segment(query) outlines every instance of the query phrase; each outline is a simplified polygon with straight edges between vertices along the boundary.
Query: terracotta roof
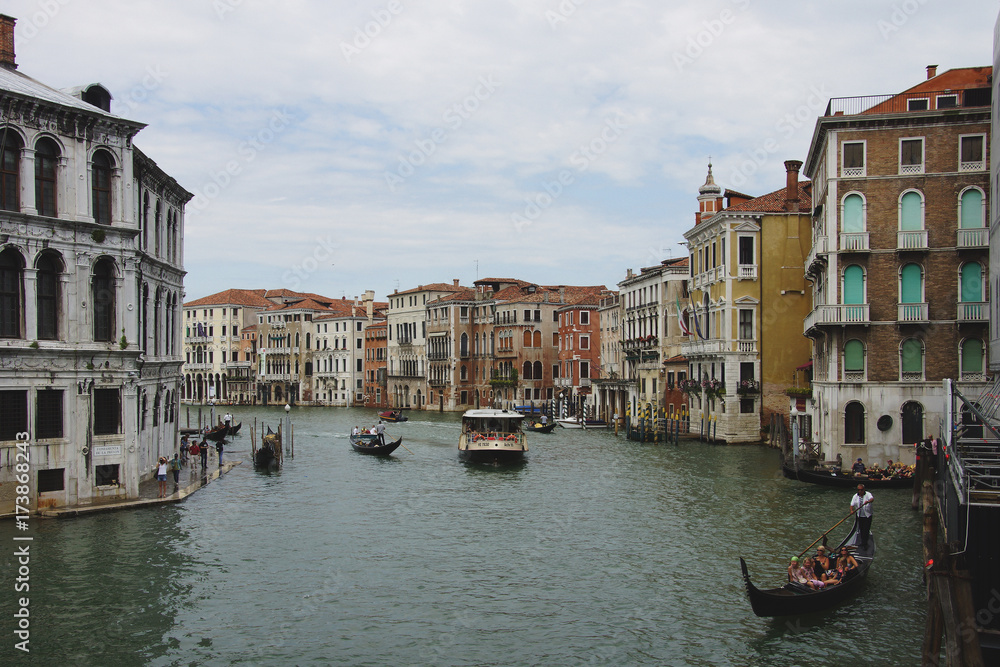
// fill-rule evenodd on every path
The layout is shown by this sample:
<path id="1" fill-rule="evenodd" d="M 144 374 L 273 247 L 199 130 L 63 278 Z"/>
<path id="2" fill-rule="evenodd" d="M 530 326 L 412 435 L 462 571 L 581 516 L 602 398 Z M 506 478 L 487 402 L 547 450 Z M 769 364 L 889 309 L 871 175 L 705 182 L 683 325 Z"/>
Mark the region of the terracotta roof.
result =
<path id="1" fill-rule="evenodd" d="M 662 261 L 661 264 L 665 266 L 680 267 L 687 267 L 690 259 L 686 256 L 684 257 L 667 259 Z"/>
<path id="2" fill-rule="evenodd" d="M 676 355 L 663 361 L 663 364 L 678 363 L 687 363 L 687 358 L 683 355 Z"/>
<path id="3" fill-rule="evenodd" d="M 462 287 L 460 290 L 449 294 L 438 297 L 432 301 L 428 302 L 428 305 L 441 302 L 458 301 L 474 301 L 476 297 L 476 290 L 470 288 Z"/>
<path id="4" fill-rule="evenodd" d="M 923 80 L 918 84 L 900 93 L 890 97 L 884 101 L 860 112 L 866 114 L 895 113 L 903 111 L 910 111 L 907 107 L 907 100 L 917 97 L 922 93 L 940 92 L 945 94 L 972 89 L 991 89 L 992 67 L 988 66 L 951 69 L 932 78 Z M 958 101 L 959 106 L 969 105 L 976 106 L 970 102 Z M 988 104 L 989 100 L 985 97 L 981 99 Z"/>
<path id="5" fill-rule="evenodd" d="M 786 193 L 786 187 L 725 209 L 722 212 L 751 212 L 774 213 L 786 213 L 784 206 Z M 801 181 L 798 183 L 799 189 L 799 213 L 807 213 L 812 209 L 811 186 L 811 181 Z"/>
<path id="6" fill-rule="evenodd" d="M 423 285 L 403 291 L 394 292 L 391 296 L 395 296 L 426 291 L 435 291 L 452 292 L 467 288 L 460 286 L 456 286 L 452 283 L 433 283 L 431 284 Z"/>
<path id="7" fill-rule="evenodd" d="M 266 291 L 261 289 L 250 290 L 242 289 L 229 289 L 224 291 L 185 303 L 183 307 L 191 307 L 233 305 L 252 307 L 266 308 L 274 304 L 263 297 Z"/>

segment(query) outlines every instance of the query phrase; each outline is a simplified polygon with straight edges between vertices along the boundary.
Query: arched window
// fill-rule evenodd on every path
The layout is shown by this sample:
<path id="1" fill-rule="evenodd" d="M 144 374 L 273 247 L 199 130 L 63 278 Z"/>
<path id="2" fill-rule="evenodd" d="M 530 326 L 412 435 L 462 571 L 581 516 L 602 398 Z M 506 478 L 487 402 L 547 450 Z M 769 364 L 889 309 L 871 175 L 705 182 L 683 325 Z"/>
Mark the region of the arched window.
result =
<path id="1" fill-rule="evenodd" d="M 532 363 L 529 361 L 525 361 L 523 365 L 522 372 L 522 378 L 526 380 L 532 379 Z"/>
<path id="2" fill-rule="evenodd" d="M 920 340 L 914 338 L 910 338 L 903 341 L 900 347 L 900 357 L 901 379 L 906 380 L 923 380 L 924 358 L 924 350 L 923 345 Z"/>
<path id="3" fill-rule="evenodd" d="M 914 445 L 923 439 L 923 409 L 921 404 L 915 401 L 909 401 L 902 406 L 901 412 L 902 444 Z"/>
<path id="4" fill-rule="evenodd" d="M 863 381 L 865 373 L 865 350 L 862 341 L 853 339 L 846 342 L 844 346 L 844 377 L 845 381 Z"/>
<path id="5" fill-rule="evenodd" d="M 961 346 L 961 378 L 964 380 L 982 380 L 984 372 L 984 349 L 983 342 L 978 339 L 966 339 Z"/>
<path id="6" fill-rule="evenodd" d="M 59 274 L 62 270 L 62 263 L 55 254 L 48 252 L 41 255 L 37 262 L 37 280 L 36 284 L 37 298 L 37 338 L 44 340 L 56 340 L 58 335 L 60 292 Z"/>
<path id="7" fill-rule="evenodd" d="M 985 215 L 983 203 L 983 192 L 976 188 L 971 188 L 962 193 L 960 203 L 960 228 L 966 229 L 973 228 L 981 228 L 985 226 Z"/>
<path id="8" fill-rule="evenodd" d="M 109 342 L 114 339 L 115 329 L 116 292 L 115 279 L 115 272 L 113 262 L 108 258 L 100 258 L 95 265 L 92 285 L 93 325 L 94 341 Z"/>
<path id="9" fill-rule="evenodd" d="M 860 265 L 853 264 L 846 267 L 843 274 L 843 285 L 842 296 L 843 304 L 848 305 L 859 305 L 865 303 L 864 275 L 864 271 Z"/>
<path id="10" fill-rule="evenodd" d="M 535 331 L 533 334 L 533 347 L 540 348 L 542 347 L 542 335 L 540 331 Z"/>
<path id="11" fill-rule="evenodd" d="M 851 444 L 863 444 L 865 441 L 865 409 L 862 403 L 856 401 L 852 401 L 845 406 L 844 413 L 845 418 L 844 427 L 844 442 Z"/>
<path id="12" fill-rule="evenodd" d="M 468 371 L 467 366 L 463 364 L 461 367 L 460 372 L 460 377 L 462 381 L 466 381 L 468 378 Z"/>
<path id="13" fill-rule="evenodd" d="M 20 136 L 14 131 L 8 130 L 0 133 L 0 145 L 2 145 L 2 156 L 0 156 L 0 210 L 19 211 L 20 207 L 19 195 L 20 191 L 20 184 L 19 179 L 21 150 L 23 146 Z"/>
<path id="14" fill-rule="evenodd" d="M 35 207 L 40 216 L 57 217 L 57 174 L 59 155 L 59 148 L 51 138 L 43 138 L 36 144 L 35 161 Z"/>
<path id="15" fill-rule="evenodd" d="M 460 340 L 460 356 L 467 357 L 469 353 L 469 339 L 467 333 L 462 333 Z"/>
<path id="16" fill-rule="evenodd" d="M 858 194 L 850 194 L 843 199 L 843 226 L 842 231 L 846 233 L 855 233 L 864 231 L 865 227 L 864 212 L 864 203 L 862 197 Z"/>
<path id="17" fill-rule="evenodd" d="M 542 380 L 543 376 L 542 363 L 539 361 L 535 361 L 533 367 L 533 378 L 536 380 Z"/>
<path id="18" fill-rule="evenodd" d="M 92 162 L 92 184 L 93 214 L 95 222 L 103 224 L 111 224 L 112 216 L 111 206 L 112 200 L 112 169 L 113 163 L 107 151 L 99 150 L 94 155 Z"/>
<path id="19" fill-rule="evenodd" d="M 983 287 L 982 268 L 980 264 L 975 262 L 965 263 L 961 268 L 960 277 L 960 301 L 966 303 L 976 303 L 983 302 Z"/>
<path id="20" fill-rule="evenodd" d="M 900 208 L 899 229 L 902 231 L 915 231 L 923 229 L 922 197 L 918 192 L 912 191 L 904 193 L 900 200 Z"/>
<path id="21" fill-rule="evenodd" d="M 909 304 L 923 303 L 923 295 L 922 268 L 917 263 L 908 263 L 901 268 L 900 275 L 900 303 Z"/>
<path id="22" fill-rule="evenodd" d="M 22 328 L 21 319 L 22 315 L 23 275 L 24 263 L 21 255 L 15 248 L 8 248 L 0 252 L 0 338 L 22 338 Z"/>
<path id="23" fill-rule="evenodd" d="M 528 348 L 532 347 L 532 332 L 529 330 L 525 330 L 523 333 L 523 342 L 522 344 L 524 348 Z"/>

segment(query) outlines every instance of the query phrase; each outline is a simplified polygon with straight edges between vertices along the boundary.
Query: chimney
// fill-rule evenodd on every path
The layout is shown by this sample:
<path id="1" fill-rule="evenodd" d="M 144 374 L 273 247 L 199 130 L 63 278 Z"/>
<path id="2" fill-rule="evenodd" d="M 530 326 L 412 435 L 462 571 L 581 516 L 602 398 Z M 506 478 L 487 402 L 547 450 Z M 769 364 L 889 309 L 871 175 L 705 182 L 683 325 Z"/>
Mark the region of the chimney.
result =
<path id="1" fill-rule="evenodd" d="M 784 210 L 790 212 L 799 212 L 799 198 L 798 175 L 802 165 L 802 161 L 796 160 L 788 160 L 784 162 L 786 169 L 786 188 Z"/>
<path id="2" fill-rule="evenodd" d="M 16 19 L 6 15 L 0 15 L 0 66 L 10 69 L 16 69 L 14 37 L 14 30 Z"/>
<path id="3" fill-rule="evenodd" d="M 927 73 L 927 79 L 933 79 L 936 75 L 937 65 L 929 65 L 926 67 Z"/>
<path id="4" fill-rule="evenodd" d="M 454 287 L 458 287 L 459 285 L 459 279 L 453 279 L 453 283 Z"/>

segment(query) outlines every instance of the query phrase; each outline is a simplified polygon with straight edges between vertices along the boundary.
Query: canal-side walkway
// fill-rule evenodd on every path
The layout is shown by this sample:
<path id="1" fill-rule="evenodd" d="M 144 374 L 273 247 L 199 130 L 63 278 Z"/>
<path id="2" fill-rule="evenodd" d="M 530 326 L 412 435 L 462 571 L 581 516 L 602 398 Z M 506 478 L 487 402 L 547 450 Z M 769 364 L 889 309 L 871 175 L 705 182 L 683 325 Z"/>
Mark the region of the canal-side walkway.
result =
<path id="1" fill-rule="evenodd" d="M 176 491 L 172 473 L 168 472 L 167 497 L 159 497 L 159 483 L 155 477 L 141 482 L 139 486 L 139 497 L 125 500 L 111 499 L 87 505 L 48 509 L 40 512 L 40 516 L 48 518 L 64 518 L 101 512 L 157 505 L 182 501 L 199 489 L 220 477 L 242 462 L 241 460 L 225 461 L 220 467 L 214 455 L 209 459 L 208 465 L 204 468 L 193 459 L 180 471 L 179 480 Z"/>

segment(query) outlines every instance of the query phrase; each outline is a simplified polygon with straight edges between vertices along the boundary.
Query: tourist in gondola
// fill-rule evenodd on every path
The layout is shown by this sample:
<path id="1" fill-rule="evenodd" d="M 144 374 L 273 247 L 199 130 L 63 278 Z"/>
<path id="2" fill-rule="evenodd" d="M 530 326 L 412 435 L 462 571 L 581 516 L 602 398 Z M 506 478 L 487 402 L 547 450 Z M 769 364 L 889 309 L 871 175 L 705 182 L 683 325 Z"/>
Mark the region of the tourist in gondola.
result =
<path id="1" fill-rule="evenodd" d="M 800 562 L 799 557 L 795 556 L 790 558 L 790 563 L 787 569 L 789 582 L 794 582 L 798 580 L 798 571 L 800 566 Z M 800 583 L 805 583 L 805 581 L 801 581 Z"/>
<path id="2" fill-rule="evenodd" d="M 815 569 L 815 564 L 813 558 L 806 558 L 803 562 L 803 564 L 800 569 L 807 581 L 806 582 L 809 587 L 815 590 L 821 589 L 825 587 L 825 583 L 821 579 L 816 576 Z"/>
<path id="3" fill-rule="evenodd" d="M 867 549 L 873 515 L 873 497 L 870 492 L 866 492 L 864 484 L 858 484 L 856 495 L 852 497 L 851 504 L 851 513 L 857 515 L 857 518 L 862 549 Z"/>
<path id="4" fill-rule="evenodd" d="M 852 472 L 858 475 L 862 475 L 866 474 L 866 468 L 863 462 L 862 458 L 859 457 L 852 467 Z"/>
<path id="5" fill-rule="evenodd" d="M 837 562 L 837 569 L 841 579 L 851 570 L 855 569 L 859 566 L 856 560 L 850 553 L 846 547 L 842 547 Z"/>

